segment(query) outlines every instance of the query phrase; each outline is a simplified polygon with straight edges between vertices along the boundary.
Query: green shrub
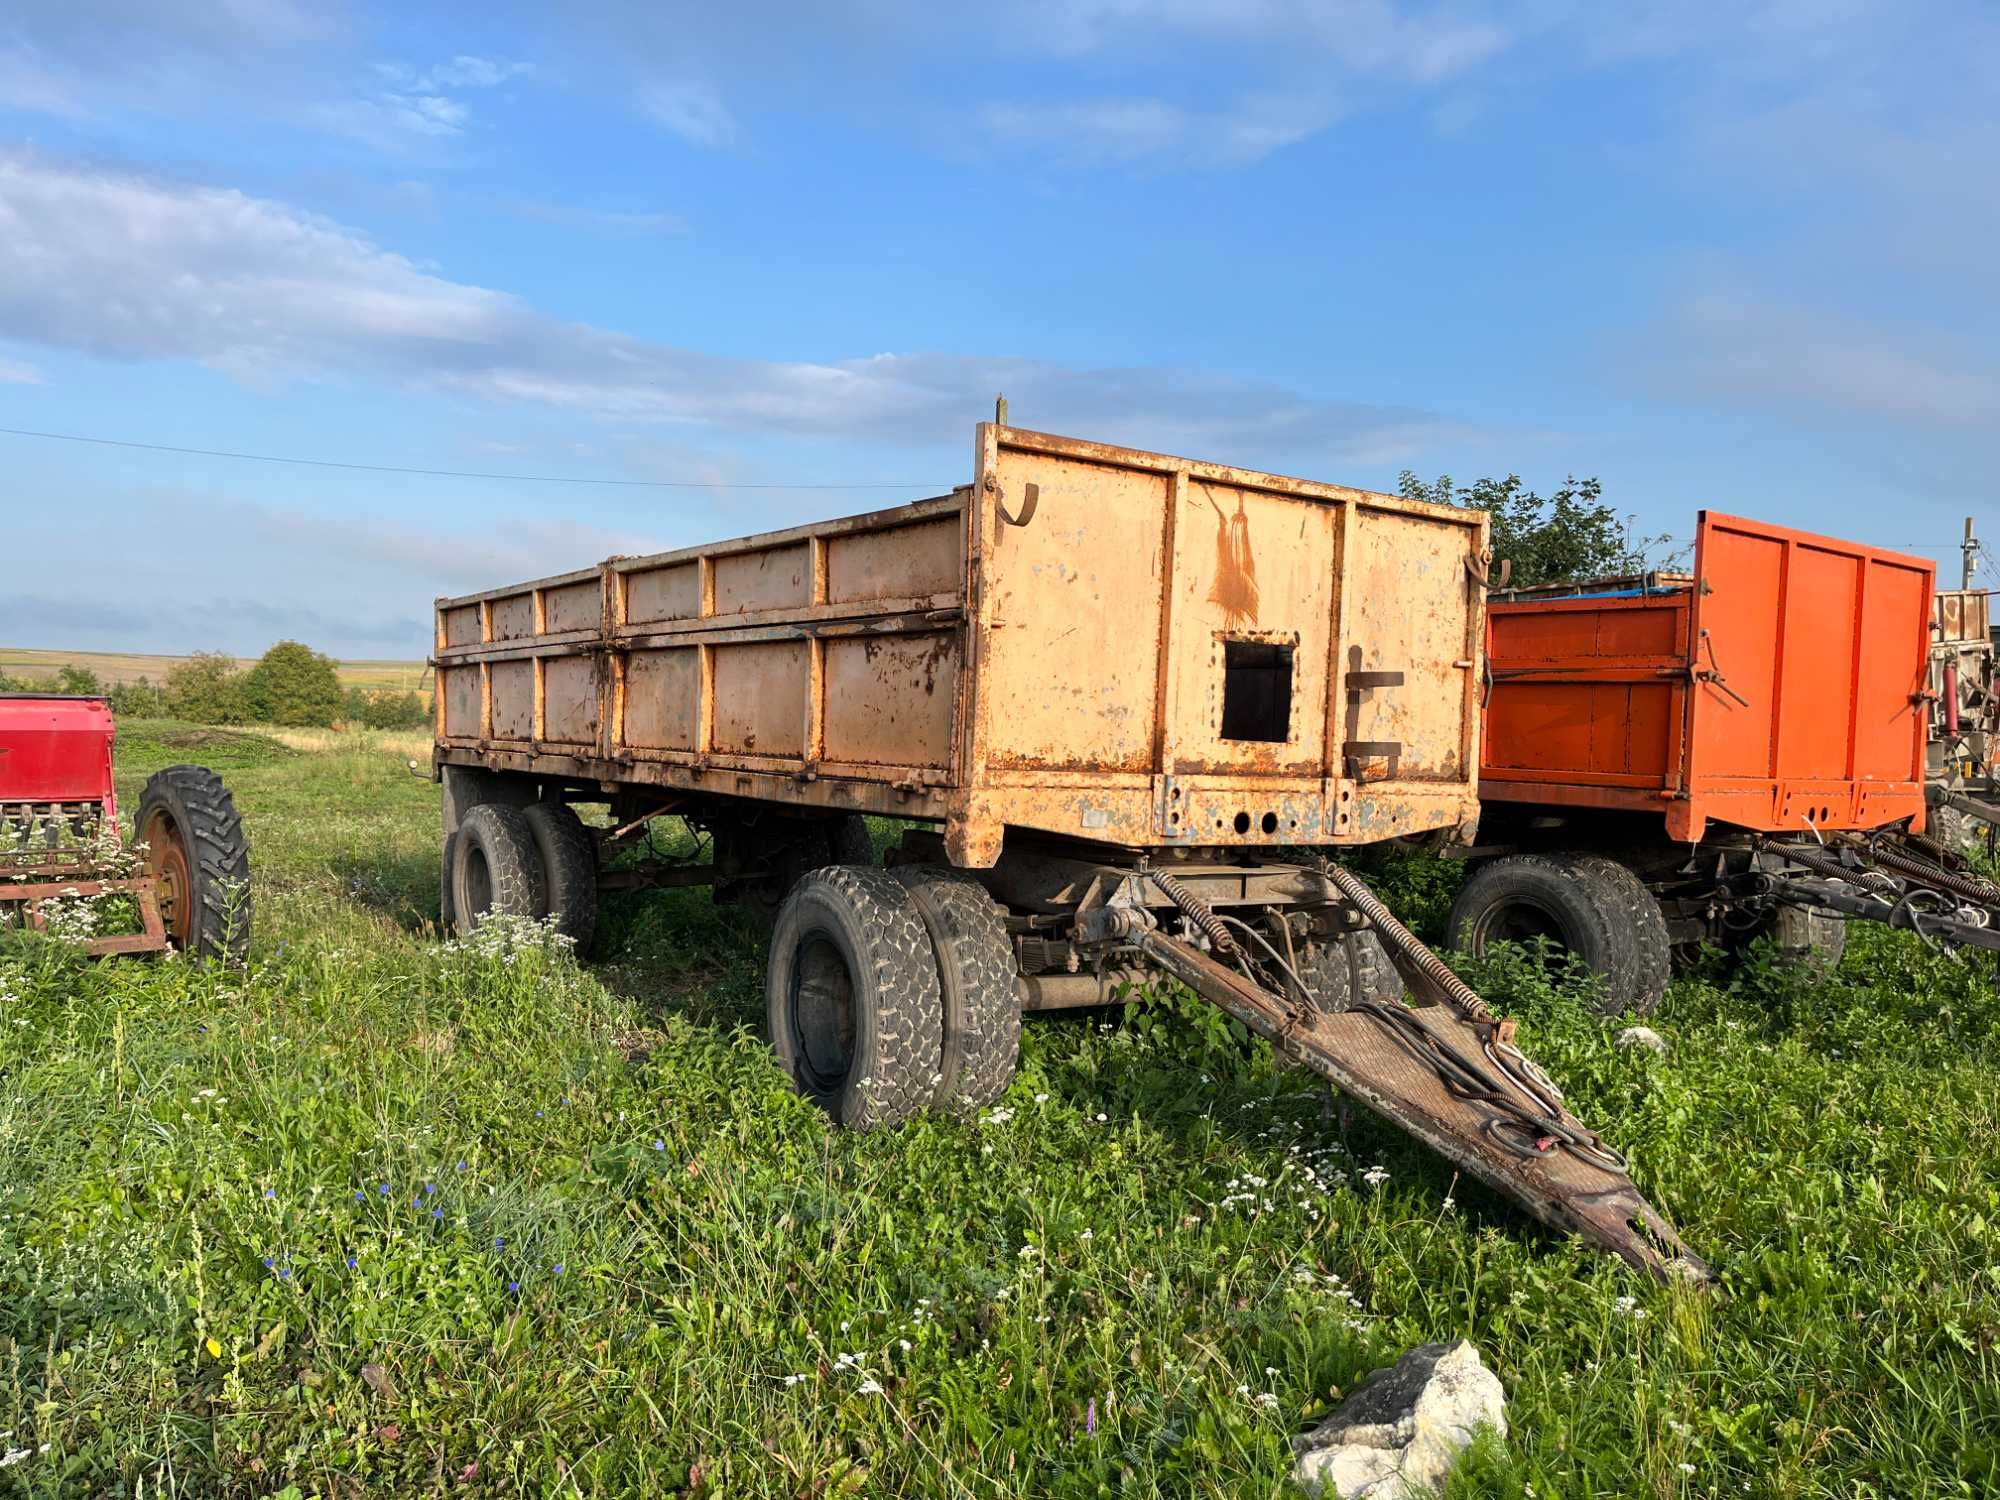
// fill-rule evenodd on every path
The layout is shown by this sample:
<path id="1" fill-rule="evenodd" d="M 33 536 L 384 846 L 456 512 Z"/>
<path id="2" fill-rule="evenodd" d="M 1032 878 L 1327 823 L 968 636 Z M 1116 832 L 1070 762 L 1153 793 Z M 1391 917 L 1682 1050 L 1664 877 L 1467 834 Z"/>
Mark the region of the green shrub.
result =
<path id="1" fill-rule="evenodd" d="M 246 676 L 245 688 L 251 715 L 256 721 L 292 727 L 330 727 L 341 717 L 343 700 L 334 660 L 298 642 L 286 640 L 271 646 Z"/>

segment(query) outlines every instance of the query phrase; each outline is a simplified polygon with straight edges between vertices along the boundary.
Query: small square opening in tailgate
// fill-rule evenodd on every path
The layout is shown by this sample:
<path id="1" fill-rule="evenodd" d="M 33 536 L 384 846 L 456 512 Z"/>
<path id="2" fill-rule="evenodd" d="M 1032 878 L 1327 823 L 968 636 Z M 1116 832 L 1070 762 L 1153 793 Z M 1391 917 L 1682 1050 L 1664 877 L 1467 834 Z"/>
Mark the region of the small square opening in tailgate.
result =
<path id="1" fill-rule="evenodd" d="M 1289 739 L 1295 647 L 1288 643 L 1226 639 L 1222 642 L 1224 674 L 1221 737 L 1228 740 L 1281 743 Z"/>

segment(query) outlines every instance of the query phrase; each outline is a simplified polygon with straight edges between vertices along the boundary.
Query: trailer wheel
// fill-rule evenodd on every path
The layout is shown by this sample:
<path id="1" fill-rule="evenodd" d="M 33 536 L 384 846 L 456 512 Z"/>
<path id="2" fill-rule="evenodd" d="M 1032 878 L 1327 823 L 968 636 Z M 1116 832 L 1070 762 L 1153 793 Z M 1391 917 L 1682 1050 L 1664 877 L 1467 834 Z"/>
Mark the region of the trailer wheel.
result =
<path id="1" fill-rule="evenodd" d="M 998 1098 L 1012 1080 L 1018 1058 L 1022 1009 L 1017 984 L 1018 965 L 1000 904 L 976 881 L 959 871 L 936 866 L 904 865 L 889 872 L 907 890 L 928 934 L 939 977 L 942 1007 L 941 1077 L 932 1103 L 961 1112 L 983 1108 Z"/>
<path id="2" fill-rule="evenodd" d="M 522 813 L 537 850 L 543 880 L 544 898 L 539 915 L 553 919 L 557 930 L 572 940 L 578 953 L 586 950 L 594 932 L 597 914 L 597 852 L 594 840 L 573 809 L 564 803 L 543 801 L 529 804 Z"/>
<path id="3" fill-rule="evenodd" d="M 1664 997 L 1672 975 L 1671 941 L 1661 904 L 1635 872 L 1615 859 L 1595 854 L 1566 855 L 1563 861 L 1576 873 L 1599 884 L 1607 898 L 1616 906 L 1617 918 L 1632 948 L 1634 961 L 1630 991 L 1626 998 L 1631 1010 L 1639 1016 L 1651 1015 Z"/>
<path id="4" fill-rule="evenodd" d="M 251 915 L 249 849 L 231 794 L 213 770 L 181 764 L 155 773 L 144 786 L 135 816 L 135 840 L 146 845 L 142 858 L 144 872 L 153 877 L 165 932 L 177 950 L 192 956 L 241 963 L 247 954 Z"/>
<path id="5" fill-rule="evenodd" d="M 1476 955 L 1497 941 L 1532 942 L 1542 938 L 1577 958 L 1606 981 L 1600 1008 L 1605 1015 L 1618 1016 L 1634 1003 L 1639 959 L 1619 912 L 1617 898 L 1606 880 L 1547 854 L 1520 854 L 1500 857 L 1483 864 L 1467 878 L 1450 910 L 1447 927 L 1447 946 Z"/>
<path id="6" fill-rule="evenodd" d="M 1300 977 L 1306 981 L 1322 1014 L 1347 1010 L 1360 1003 L 1399 1004 L 1404 992 L 1403 982 L 1377 932 L 1364 928 L 1314 942 L 1305 949 L 1299 968 Z"/>
<path id="7" fill-rule="evenodd" d="M 938 970 L 923 921 L 908 890 L 885 870 L 831 865 L 806 873 L 779 908 L 765 980 L 772 1047 L 797 1088 L 849 1128 L 865 1130 L 903 1123 L 934 1099 L 941 1071 L 943 1015 Z"/>
<path id="8" fill-rule="evenodd" d="M 1847 923 L 1838 916 L 1824 911 L 1787 905 L 1778 908 L 1767 930 L 1783 962 L 1804 969 L 1816 979 L 1829 978 L 1840 965 L 1846 945 Z"/>
<path id="9" fill-rule="evenodd" d="M 500 803 L 480 803 L 467 810 L 450 844 L 452 913 L 453 928 L 461 935 L 469 935 L 487 916 L 496 914 L 539 920 L 547 905 L 541 858 L 533 832 L 521 810 Z"/>

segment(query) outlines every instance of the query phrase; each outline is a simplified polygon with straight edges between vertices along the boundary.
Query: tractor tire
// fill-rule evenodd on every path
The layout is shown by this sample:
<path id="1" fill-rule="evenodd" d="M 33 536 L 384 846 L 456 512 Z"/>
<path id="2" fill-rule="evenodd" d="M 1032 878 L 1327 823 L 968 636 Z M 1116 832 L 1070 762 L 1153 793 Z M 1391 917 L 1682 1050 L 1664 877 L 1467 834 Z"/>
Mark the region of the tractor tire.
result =
<path id="1" fill-rule="evenodd" d="M 1578 854 L 1563 857 L 1573 872 L 1598 883 L 1615 906 L 1633 949 L 1635 964 L 1627 1002 L 1632 1012 L 1641 1017 L 1652 1015 L 1664 997 L 1672 976 L 1671 942 L 1664 913 L 1656 897 L 1633 870 L 1618 861 L 1602 855 Z"/>
<path id="2" fill-rule="evenodd" d="M 767 1013 L 776 1057 L 796 1088 L 849 1129 L 868 1130 L 904 1123 L 935 1099 L 941 1072 L 943 1017 L 938 968 L 925 925 L 908 890 L 885 870 L 833 865 L 806 873 L 778 909 L 766 974 Z"/>
<path id="3" fill-rule="evenodd" d="M 540 916 L 553 919 L 556 929 L 571 940 L 578 955 L 586 951 L 594 933 L 597 916 L 597 851 L 595 841 L 572 808 L 562 802 L 530 803 L 522 812 L 540 859 L 544 896 Z"/>
<path id="4" fill-rule="evenodd" d="M 479 803 L 467 811 L 451 843 L 451 902 L 454 930 L 461 936 L 469 935 L 489 914 L 540 920 L 547 906 L 541 859 L 534 834 L 520 809 L 497 803 Z"/>
<path id="5" fill-rule="evenodd" d="M 1403 982 L 1378 934 L 1369 928 L 1342 933 L 1307 945 L 1298 972 L 1312 991 L 1317 1010 L 1324 1015 L 1349 1009 L 1359 1004 L 1400 1004 L 1404 993 Z"/>
<path id="6" fill-rule="evenodd" d="M 153 877 L 166 934 L 177 950 L 193 958 L 212 958 L 240 965 L 247 955 L 252 911 L 249 848 L 232 796 L 213 770 L 180 764 L 154 773 L 143 789 L 134 819 L 135 841 L 144 844 L 143 871 Z"/>
<path id="7" fill-rule="evenodd" d="M 1544 937 L 1560 950 L 1573 955 L 1605 981 L 1598 1009 L 1608 1017 L 1622 1015 L 1638 995 L 1639 956 L 1614 890 L 1601 875 L 1573 868 L 1561 857 L 1543 854 L 1520 854 L 1498 857 L 1480 866 L 1466 880 L 1450 909 L 1447 925 L 1447 946 L 1476 956 L 1498 941 L 1530 942 Z"/>
<path id="8" fill-rule="evenodd" d="M 941 1076 L 932 1103 L 957 1114 L 985 1108 L 1000 1096 L 1012 1080 L 1018 1057 L 1022 1021 L 1016 956 L 1005 925 L 1004 910 L 978 882 L 958 871 L 936 866 L 903 865 L 889 872 L 906 888 L 928 934 L 939 977 L 942 1008 Z"/>
<path id="9" fill-rule="evenodd" d="M 1838 968 L 1845 951 L 1848 924 L 1838 916 L 1824 911 L 1783 905 L 1774 914 L 1765 932 L 1772 940 L 1782 961 L 1789 966 L 1802 968 L 1815 979 L 1829 979 Z"/>

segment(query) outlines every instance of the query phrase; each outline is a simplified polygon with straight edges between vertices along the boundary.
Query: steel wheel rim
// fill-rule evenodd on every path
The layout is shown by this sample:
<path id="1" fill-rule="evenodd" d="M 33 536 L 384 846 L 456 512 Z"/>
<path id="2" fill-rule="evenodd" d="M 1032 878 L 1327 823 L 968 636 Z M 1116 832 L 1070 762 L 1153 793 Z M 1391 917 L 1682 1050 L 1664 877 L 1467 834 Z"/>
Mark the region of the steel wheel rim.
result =
<path id="1" fill-rule="evenodd" d="M 493 902 L 493 884 L 490 866 L 483 851 L 476 842 L 468 841 L 464 851 L 464 903 L 468 916 L 475 919 L 485 915 L 491 910 Z"/>
<path id="2" fill-rule="evenodd" d="M 142 835 L 147 846 L 146 869 L 155 881 L 155 895 L 166 935 L 179 947 L 186 948 L 191 938 L 193 923 L 192 885 L 190 864 L 185 843 L 178 825 L 166 809 L 156 809 L 148 820 Z"/>
<path id="3" fill-rule="evenodd" d="M 1488 913 L 1480 922 L 1476 933 L 1477 951 L 1483 952 L 1486 946 L 1495 942 L 1508 942 L 1532 949 L 1538 940 L 1545 940 L 1565 954 L 1574 951 L 1557 914 L 1547 906 L 1526 898 L 1516 897 L 1507 904 Z"/>
<path id="4" fill-rule="evenodd" d="M 802 1081 L 815 1094 L 832 1094 L 843 1085 L 852 1068 L 855 1030 L 854 982 L 844 954 L 826 933 L 815 931 L 802 937 L 795 952 L 790 996 L 791 1030 Z"/>

